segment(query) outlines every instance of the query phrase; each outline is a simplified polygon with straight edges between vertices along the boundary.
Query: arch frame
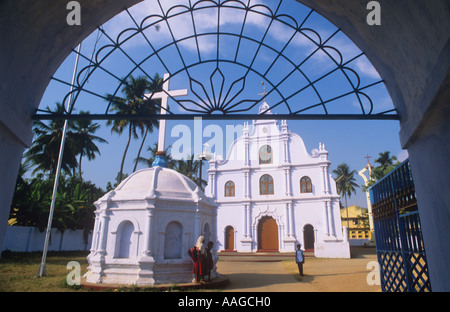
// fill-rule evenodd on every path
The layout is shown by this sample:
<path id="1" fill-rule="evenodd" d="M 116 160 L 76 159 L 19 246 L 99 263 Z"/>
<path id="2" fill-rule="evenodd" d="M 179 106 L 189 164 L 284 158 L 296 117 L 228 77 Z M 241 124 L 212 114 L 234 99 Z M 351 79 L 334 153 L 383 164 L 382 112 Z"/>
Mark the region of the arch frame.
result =
<path id="1" fill-rule="evenodd" d="M 357 71 L 347 65 L 362 57 L 363 52 L 345 61 L 339 49 L 327 43 L 337 34 L 341 32 L 339 28 L 327 38 L 323 38 L 316 30 L 303 25 L 315 11 L 311 10 L 301 22 L 285 13 L 277 12 L 283 0 L 278 1 L 278 6 L 274 9 L 262 4 L 246 4 L 240 0 L 227 1 L 215 0 L 196 0 L 190 7 L 183 5 L 176 5 L 164 11 L 161 6 L 162 14 L 151 14 L 143 18 L 139 24 L 127 8 L 125 9 L 135 26 L 124 29 L 114 38 L 110 37 L 100 25 L 97 29 L 111 42 L 102 46 L 91 58 L 72 49 L 89 63 L 78 72 L 75 85 L 52 76 L 52 79 L 61 83 L 72 86 L 73 90 L 64 96 L 63 103 L 73 94 L 75 104 L 63 113 L 55 113 L 40 109 L 32 116 L 37 120 L 76 119 L 109 120 L 113 119 L 142 120 L 167 119 L 171 120 L 190 119 L 197 117 L 208 119 L 308 119 L 327 119 L 338 120 L 369 119 L 398 120 L 399 116 L 392 109 L 373 114 L 373 101 L 364 90 L 384 82 L 381 80 L 362 86 L 360 77 Z M 119 82 L 112 95 L 116 96 L 121 88 L 127 85 L 127 79 L 134 71 L 139 70 L 152 82 L 152 77 L 141 65 L 154 56 L 157 57 L 172 78 L 184 72 L 189 78 L 190 90 L 198 100 L 186 99 L 175 99 L 167 91 L 163 91 L 177 106 L 182 108 L 186 113 L 176 113 L 165 107 L 166 114 L 127 113 L 123 114 L 114 114 L 110 112 L 112 100 L 85 87 L 86 82 L 96 70 L 102 70 Z M 75 114 L 73 110 L 81 92 L 96 96 L 108 102 L 105 113 L 101 114 Z M 338 71 L 347 82 L 350 90 L 327 99 L 325 99 L 315 84 Z M 262 99 L 245 98 L 239 101 L 237 99 L 245 87 L 247 76 L 251 72 L 267 82 L 271 88 Z M 245 11 L 245 16 L 240 34 L 220 30 L 220 10 L 224 8 Z M 335 67 L 318 78 L 312 79 L 301 67 L 311 57 L 319 52 L 324 54 Z M 195 31 L 194 12 L 213 8 L 218 10 L 218 23 L 217 30 L 202 33 Z M 102 64 L 114 51 L 119 51 L 135 65 L 122 79 L 111 72 Z M 274 21 L 295 31 L 282 49 L 277 50 L 264 41 Z M 300 62 L 291 60 L 285 51 L 294 37 L 299 34 L 316 48 Z M 271 19 L 262 39 L 258 40 L 245 34 L 243 30 L 249 13 Z M 223 78 L 221 86 L 208 91 L 205 84 L 192 76 L 189 70 L 197 66 L 216 62 L 216 67 L 209 78 L 212 86 L 215 76 Z M 153 52 L 139 61 L 135 61 L 123 48 L 128 41 L 141 34 Z M 354 95 L 362 112 L 354 114 L 328 112 L 327 105 L 350 95 Z M 144 31 L 161 23 L 167 25 L 171 36 L 170 42 L 158 48 L 154 48 Z M 194 27 L 194 33 L 180 38 L 174 36 L 169 20 L 190 13 Z M 219 57 L 220 36 L 238 37 L 238 44 L 234 61 Z M 217 57 L 210 59 L 202 59 L 199 46 L 199 38 L 217 36 Z M 225 77 L 221 70 L 221 64 L 233 64 L 245 69 L 245 75 L 231 83 L 228 89 L 224 89 Z M 310 87 L 319 102 L 306 107 L 296 108 L 288 101 Z M 250 65 L 237 60 L 241 40 L 251 41 L 258 46 Z M 275 53 L 276 57 L 264 73 L 253 67 L 255 61 L 261 48 L 268 49 Z M 274 65 L 280 58 L 294 68 L 279 81 L 271 81 L 267 75 Z M 164 51 L 171 47 L 176 49 L 183 66 L 171 72 L 160 56 Z M 298 73 L 308 83 L 286 96 L 280 88 L 293 73 Z M 191 39 L 195 39 L 198 57 L 198 61 L 188 64 L 180 51 L 180 44 Z M 248 113 L 270 93 L 276 93 L 280 100 L 261 113 Z M 264 114 L 280 105 L 287 109 L 289 113 Z M 317 107 L 321 107 L 323 114 L 307 113 Z M 194 87 L 203 89 L 203 96 L 196 92 Z M 239 90 L 232 90 L 236 86 L 242 85 Z M 190 108 L 185 103 L 196 106 Z M 223 114 L 213 114 L 216 110 Z M 152 98 L 153 92 L 147 99 Z M 226 94 L 222 101 L 222 94 Z M 365 105 L 370 105 L 366 110 Z M 219 93 L 219 99 L 215 98 Z"/>
<path id="2" fill-rule="evenodd" d="M 448 213 L 437 207 L 444 207 L 449 201 L 449 194 L 440 188 L 428 189 L 426 179 L 432 170 L 438 180 L 444 180 L 448 165 L 448 151 L 441 146 L 449 143 L 443 136 L 430 136 L 429 132 L 447 134 L 449 128 L 442 119 L 448 115 L 448 86 L 450 82 L 449 65 L 450 46 L 447 37 L 449 25 L 448 1 L 444 0 L 411 3 L 407 10 L 400 1 L 379 0 L 383 9 L 383 20 L 391 21 L 390 26 L 381 28 L 367 27 L 363 16 L 367 14 L 366 1 L 352 0 L 331 3 L 327 0 L 297 0 L 314 9 L 343 30 L 367 55 L 385 82 L 395 106 L 401 116 L 400 140 L 403 148 L 408 149 L 414 174 L 417 180 L 418 200 L 426 213 L 421 213 L 425 231 L 424 240 L 431 243 L 428 248 L 434 290 L 450 290 L 449 278 L 440 273 L 439 268 L 446 268 L 450 258 L 450 253 L 440 254 L 447 249 L 445 245 L 437 243 L 435 238 L 443 234 L 438 232 L 445 229 L 440 220 L 448 220 Z M 2 51 L 0 57 L 1 68 L 0 73 L 6 83 L 2 91 L 4 102 L 0 98 L 2 112 L 0 116 L 2 145 L 0 157 L 9 160 L 2 165 L 2 176 L 8 181 L 15 181 L 24 148 L 30 145 L 33 135 L 31 130 L 32 122 L 31 115 L 37 107 L 52 75 L 74 47 L 92 32 L 98 24 L 102 24 L 127 7 L 137 4 L 140 0 L 102 1 L 83 1 L 83 22 L 81 26 L 69 27 L 63 17 L 68 14 L 65 7 L 54 2 L 36 0 L 32 4 L 11 0 L 0 1 L 0 19 L 3 31 L 0 35 L 8 49 Z M 14 188 L 14 182 L 9 182 L 1 192 L 1 214 L 6 221 Z M 14 85 L 18 82 L 29 87 L 27 92 L 16 92 Z M 6 224 L 0 227 L 0 241 L 3 241 Z M 418 45 L 414 38 L 423 38 L 422 44 Z M 384 53 L 386 45 L 390 46 L 391 53 Z M 401 39 L 397 33 L 406 34 Z M 430 30 L 435 36 L 427 36 Z M 44 46 L 42 42 L 54 42 Z M 395 32 L 401 28 L 404 32 Z"/>

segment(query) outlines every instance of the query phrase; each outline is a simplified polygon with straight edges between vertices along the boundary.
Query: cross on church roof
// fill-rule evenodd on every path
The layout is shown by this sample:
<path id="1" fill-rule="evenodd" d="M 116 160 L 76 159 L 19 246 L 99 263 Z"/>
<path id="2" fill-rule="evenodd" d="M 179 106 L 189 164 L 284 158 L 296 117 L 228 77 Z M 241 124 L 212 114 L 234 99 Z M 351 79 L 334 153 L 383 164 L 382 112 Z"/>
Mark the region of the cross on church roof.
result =
<path id="1" fill-rule="evenodd" d="M 263 96 L 263 99 L 265 103 L 265 98 L 267 94 L 266 89 L 265 91 L 265 86 L 264 82 L 261 82 L 261 84 L 263 87 L 263 92 L 258 94 L 259 95 Z"/>
<path id="2" fill-rule="evenodd" d="M 168 98 L 172 97 L 186 96 L 188 93 L 188 89 L 172 90 L 169 91 L 169 79 L 170 75 L 166 72 L 163 79 L 164 81 L 162 91 L 157 93 L 149 94 L 145 94 L 145 98 L 156 99 L 161 99 L 161 110 L 160 114 L 165 115 L 167 111 L 168 103 Z M 158 148 L 158 152 L 165 152 L 165 142 L 166 122 L 165 118 L 159 121 L 159 127 Z"/>
<path id="3" fill-rule="evenodd" d="M 369 159 L 372 158 L 371 156 L 367 155 L 368 156 L 363 157 L 367 159 L 368 164 L 370 164 L 370 163 Z"/>
<path id="4" fill-rule="evenodd" d="M 263 114 L 261 113 L 268 114 L 272 114 L 270 110 L 270 106 L 267 104 L 266 99 L 266 95 L 268 94 L 265 89 L 265 85 L 264 82 L 261 82 L 261 84 L 263 87 L 263 92 L 258 94 L 259 95 L 263 97 L 263 103 L 259 108 L 259 114 Z"/>

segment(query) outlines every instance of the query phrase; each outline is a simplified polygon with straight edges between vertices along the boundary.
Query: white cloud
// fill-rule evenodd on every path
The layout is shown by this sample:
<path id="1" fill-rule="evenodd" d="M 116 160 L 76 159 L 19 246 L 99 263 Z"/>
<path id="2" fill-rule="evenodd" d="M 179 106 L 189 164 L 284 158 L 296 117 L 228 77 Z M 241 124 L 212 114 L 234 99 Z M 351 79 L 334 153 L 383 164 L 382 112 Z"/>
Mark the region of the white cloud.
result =
<path id="1" fill-rule="evenodd" d="M 358 69 L 358 73 L 364 74 L 365 75 L 371 78 L 377 79 L 381 79 L 378 73 L 371 63 L 365 57 L 361 57 L 354 61 L 355 63 L 356 68 Z"/>

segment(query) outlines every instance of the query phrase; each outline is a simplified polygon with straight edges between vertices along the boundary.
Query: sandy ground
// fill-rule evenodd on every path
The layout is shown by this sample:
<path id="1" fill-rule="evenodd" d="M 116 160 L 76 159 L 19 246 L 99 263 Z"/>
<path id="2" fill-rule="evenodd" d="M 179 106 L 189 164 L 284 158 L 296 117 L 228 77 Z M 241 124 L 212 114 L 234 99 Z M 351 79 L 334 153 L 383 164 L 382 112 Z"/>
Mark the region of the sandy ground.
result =
<path id="1" fill-rule="evenodd" d="M 228 277 L 230 282 L 222 291 L 253 292 L 372 292 L 381 292 L 381 287 L 372 282 L 374 266 L 372 261 L 377 261 L 374 248 L 352 248 L 352 259 L 329 259 L 307 258 L 304 267 L 304 276 L 299 278 L 297 266 L 294 261 L 287 260 L 255 261 L 237 257 L 223 257 L 217 264 L 218 272 Z M 368 278 L 370 282 L 376 285 L 369 285 Z"/>

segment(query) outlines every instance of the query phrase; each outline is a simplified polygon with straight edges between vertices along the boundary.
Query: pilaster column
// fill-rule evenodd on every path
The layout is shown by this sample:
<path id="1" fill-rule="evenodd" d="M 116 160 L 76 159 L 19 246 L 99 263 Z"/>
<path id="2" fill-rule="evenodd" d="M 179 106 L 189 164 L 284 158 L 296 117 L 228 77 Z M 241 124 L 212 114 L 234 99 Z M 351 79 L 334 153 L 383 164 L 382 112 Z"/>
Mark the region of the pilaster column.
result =
<path id="1" fill-rule="evenodd" d="M 285 212 L 287 228 L 287 235 L 285 236 L 291 236 L 291 226 L 290 221 L 291 217 L 290 214 L 289 203 L 286 203 L 285 206 Z"/>
<path id="2" fill-rule="evenodd" d="M 246 167 L 250 165 L 249 162 L 249 133 L 248 122 L 244 122 L 243 137 L 244 135 L 244 166 L 246 166 Z"/>
<path id="3" fill-rule="evenodd" d="M 98 245 L 100 233 L 100 221 L 99 214 L 97 211 L 95 214 L 95 219 L 93 232 L 91 245 L 90 252 L 92 254 L 96 253 L 99 247 Z"/>
<path id="4" fill-rule="evenodd" d="M 249 217 L 248 212 L 249 209 L 248 204 L 244 204 L 244 233 L 244 237 L 247 238 L 248 236 L 248 229 L 249 231 L 248 225 L 248 221 Z"/>
<path id="5" fill-rule="evenodd" d="M 288 167 L 289 168 L 284 168 L 285 183 L 285 196 L 291 196 L 291 191 L 290 193 L 291 188 L 290 181 L 290 168 Z"/>
<path id="6" fill-rule="evenodd" d="M 209 173 L 210 189 L 210 193 L 209 195 L 214 199 L 216 199 L 216 183 L 215 178 L 216 172 L 211 172 L 213 173 Z"/>
<path id="7" fill-rule="evenodd" d="M 153 221 L 153 208 L 155 207 L 147 207 L 146 220 L 145 234 L 144 247 L 144 256 L 148 256 L 152 258 L 153 254 L 151 243 L 151 230 L 153 229 L 152 225 Z"/>
<path id="8" fill-rule="evenodd" d="M 99 244 L 99 248 L 98 253 L 102 254 L 100 255 L 105 255 L 106 253 L 107 237 L 109 221 L 110 218 L 108 214 L 107 210 L 103 210 L 101 214 L 102 214 L 101 219 L 101 226 Z"/>
<path id="9" fill-rule="evenodd" d="M 289 202 L 288 204 L 289 222 L 289 236 L 291 237 L 295 237 L 294 232 L 294 217 L 293 206 L 292 202 Z"/>
<path id="10" fill-rule="evenodd" d="M 248 169 L 244 169 L 243 171 L 244 175 L 244 197 L 245 199 L 249 198 L 249 171 Z"/>
<path id="11" fill-rule="evenodd" d="M 327 205 L 327 202 L 324 202 L 323 209 L 323 225 L 324 235 L 327 239 L 329 235 L 328 212 Z"/>
<path id="12" fill-rule="evenodd" d="M 322 182 L 322 187 L 323 187 L 322 189 L 324 194 L 328 193 L 326 191 L 326 184 L 325 171 L 325 167 L 321 165 L 320 168 L 321 168 Z"/>
<path id="13" fill-rule="evenodd" d="M 335 236 L 335 233 L 333 224 L 334 224 L 333 220 L 333 216 L 332 211 L 331 202 L 327 201 L 325 204 L 327 208 L 328 222 L 328 230 L 329 236 Z"/>
<path id="14" fill-rule="evenodd" d="M 329 166 L 325 166 L 324 169 L 324 181 L 325 187 L 324 189 L 326 194 L 329 194 L 330 193 L 329 184 L 329 175 L 328 170 Z"/>

